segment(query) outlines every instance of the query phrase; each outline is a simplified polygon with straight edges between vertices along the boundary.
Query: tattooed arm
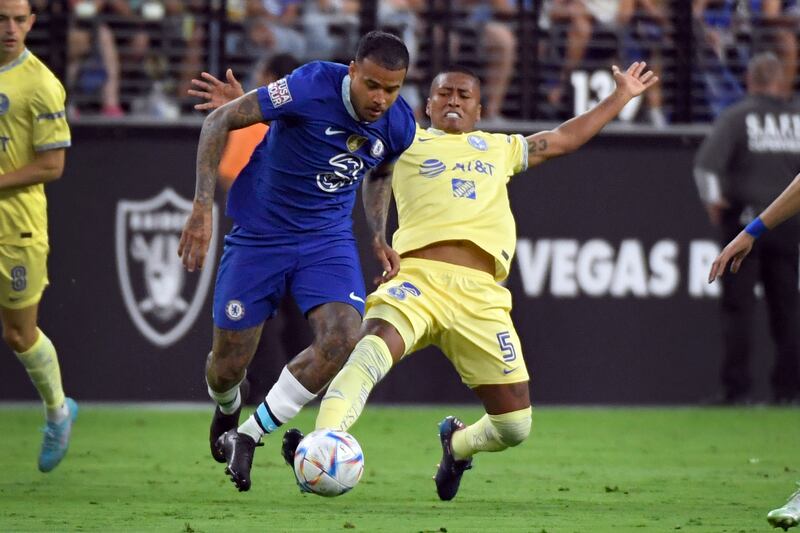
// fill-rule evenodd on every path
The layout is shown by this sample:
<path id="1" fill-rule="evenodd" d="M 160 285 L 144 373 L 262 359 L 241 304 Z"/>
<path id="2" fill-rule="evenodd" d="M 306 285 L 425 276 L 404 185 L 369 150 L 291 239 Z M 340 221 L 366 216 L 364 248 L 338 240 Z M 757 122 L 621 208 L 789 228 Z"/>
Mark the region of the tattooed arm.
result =
<path id="1" fill-rule="evenodd" d="M 198 147 L 196 166 L 196 188 L 192 211 L 184 227 L 178 249 L 178 255 L 182 257 L 184 266 L 191 272 L 198 268 L 202 268 L 211 238 L 212 228 L 211 224 L 213 202 L 219 164 L 229 131 L 242 128 L 263 121 L 256 91 L 253 91 L 220 107 L 207 116 L 202 126 Z"/>
<path id="2" fill-rule="evenodd" d="M 372 170 L 364 180 L 362 193 L 367 222 L 370 232 L 373 250 L 384 271 L 383 275 L 373 280 L 377 284 L 385 282 L 395 277 L 399 270 L 399 264 L 400 258 L 396 251 L 389 246 L 386 240 L 386 223 L 392 190 L 391 185 L 394 163 L 385 163 Z"/>
<path id="3" fill-rule="evenodd" d="M 553 130 L 541 132 L 527 137 L 529 167 L 537 165 L 548 159 L 569 153 L 577 149 L 593 137 L 609 122 L 614 119 L 628 102 L 655 84 L 659 80 L 652 71 L 645 71 L 646 64 L 642 62 L 634 62 L 624 73 L 615 66 L 611 67 L 616 84 L 614 92 L 603 100 L 593 108 L 565 122 Z"/>

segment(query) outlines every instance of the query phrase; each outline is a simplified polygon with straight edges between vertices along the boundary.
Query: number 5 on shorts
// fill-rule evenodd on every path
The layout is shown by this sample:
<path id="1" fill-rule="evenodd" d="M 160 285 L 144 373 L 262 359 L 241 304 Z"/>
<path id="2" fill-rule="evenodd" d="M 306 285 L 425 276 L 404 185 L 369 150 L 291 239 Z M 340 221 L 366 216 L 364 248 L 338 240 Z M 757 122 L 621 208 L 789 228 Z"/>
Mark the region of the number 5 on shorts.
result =
<path id="1" fill-rule="evenodd" d="M 511 334 L 507 331 L 496 334 L 500 348 L 503 355 L 503 360 L 508 363 L 514 361 L 516 358 L 516 352 L 513 344 L 511 341 Z"/>

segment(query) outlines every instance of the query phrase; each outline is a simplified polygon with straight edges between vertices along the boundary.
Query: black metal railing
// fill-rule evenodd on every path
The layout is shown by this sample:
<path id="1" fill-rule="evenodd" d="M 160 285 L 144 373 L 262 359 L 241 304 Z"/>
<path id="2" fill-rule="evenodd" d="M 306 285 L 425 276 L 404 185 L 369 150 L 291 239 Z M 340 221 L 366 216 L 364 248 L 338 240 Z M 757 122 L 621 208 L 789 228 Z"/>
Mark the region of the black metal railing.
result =
<path id="1" fill-rule="evenodd" d="M 690 0 L 666 0 L 646 3 L 658 6 L 657 12 L 641 7 L 625 19 L 601 20 L 603 14 L 587 12 L 589 16 L 563 15 L 557 10 L 561 0 L 511 0 L 505 13 L 483 9 L 481 2 L 458 0 L 428 0 L 419 12 L 406 14 L 402 29 L 382 19 L 386 7 L 377 0 L 362 0 L 356 15 L 358 24 L 331 30 L 364 32 L 381 26 L 416 39 L 419 44 L 409 79 L 421 103 L 434 72 L 453 61 L 473 67 L 484 79 L 485 112 L 495 106 L 499 119 L 561 120 L 586 109 L 614 88 L 609 66 L 643 58 L 657 70 L 662 81 L 658 90 L 629 106 L 621 120 L 659 125 L 707 122 L 743 92 L 745 64 L 754 51 L 772 47 L 779 52 L 796 43 L 800 18 L 789 12 L 777 22 L 748 11 L 750 3 L 743 0 L 718 1 L 716 11 L 693 16 Z M 126 114 L 152 113 L 166 117 L 192 113 L 192 99 L 185 94 L 190 78 L 205 69 L 219 76 L 229 66 L 244 79 L 255 63 L 276 50 L 255 39 L 259 32 L 275 31 L 277 22 L 252 16 L 245 0 L 144 1 L 140 10 L 127 13 L 79 11 L 80 2 L 60 0 L 36 3 L 39 19 L 29 38 L 29 46 L 67 83 L 71 107 L 79 113 L 103 112 L 109 98 L 102 87 L 114 73 L 108 65 L 100 27 L 110 29 L 119 66 L 117 103 Z M 301 40 L 314 31 L 299 18 L 285 28 Z M 299 60 L 313 59 L 315 50 L 308 50 Z M 331 60 L 348 60 L 342 51 Z"/>

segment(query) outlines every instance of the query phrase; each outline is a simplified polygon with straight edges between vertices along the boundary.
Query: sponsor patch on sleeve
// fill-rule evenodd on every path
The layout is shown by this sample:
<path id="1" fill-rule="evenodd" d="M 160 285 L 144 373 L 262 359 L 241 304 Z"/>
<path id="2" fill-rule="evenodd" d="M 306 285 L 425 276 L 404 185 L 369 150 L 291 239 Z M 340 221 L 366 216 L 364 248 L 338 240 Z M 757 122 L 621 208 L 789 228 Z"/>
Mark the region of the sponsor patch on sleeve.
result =
<path id="1" fill-rule="evenodd" d="M 36 116 L 36 121 L 49 120 L 56 120 L 65 118 L 66 114 L 65 110 L 61 110 L 56 112 L 50 112 L 42 113 Z"/>
<path id="2" fill-rule="evenodd" d="M 269 96 L 274 108 L 277 108 L 292 101 L 292 97 L 286 78 L 281 79 L 271 83 L 267 87 Z"/>

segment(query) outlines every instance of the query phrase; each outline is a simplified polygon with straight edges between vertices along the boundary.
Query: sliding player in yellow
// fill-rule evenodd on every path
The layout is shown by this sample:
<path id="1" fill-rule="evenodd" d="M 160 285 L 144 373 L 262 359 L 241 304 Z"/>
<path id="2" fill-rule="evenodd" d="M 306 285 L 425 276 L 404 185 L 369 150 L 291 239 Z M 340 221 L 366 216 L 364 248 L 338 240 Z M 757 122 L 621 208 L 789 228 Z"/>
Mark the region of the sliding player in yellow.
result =
<path id="1" fill-rule="evenodd" d="M 370 391 L 401 358 L 432 343 L 442 349 L 462 378 L 483 403 L 487 413 L 469 427 L 451 415 L 438 426 L 443 454 L 435 479 L 437 491 L 443 501 L 455 497 L 463 472 L 471 467 L 473 455 L 479 452 L 496 452 L 521 443 L 530 434 L 531 420 L 528 375 L 521 346 L 510 316 L 511 294 L 498 283 L 507 277 L 515 248 L 516 232 L 506 187 L 511 176 L 551 158 L 575 151 L 617 115 L 626 103 L 656 83 L 658 78 L 641 63 L 634 63 L 625 72 L 613 67 L 616 90 L 594 108 L 552 130 L 530 136 L 494 134 L 473 130 L 480 117 L 480 80 L 467 69 L 455 68 L 440 73 L 433 81 L 426 109 L 433 127 L 419 130 L 413 143 L 396 162 L 392 184 L 400 224 L 391 244 L 402 257 L 399 274 L 368 297 L 362 337 L 349 359 L 331 383 L 321 405 L 315 428 L 346 430 L 359 418 Z M 385 242 L 385 223 L 389 201 L 388 196 L 378 205 L 365 205 L 375 247 Z M 295 428 L 284 436 L 283 456 L 290 465 L 302 434 Z"/>
<path id="2" fill-rule="evenodd" d="M 47 256 L 49 251 L 44 183 L 58 179 L 63 172 L 66 147 L 70 146 L 70 134 L 65 115 L 65 92 L 61 84 L 47 67 L 25 47 L 25 38 L 36 20 L 28 0 L 0 0 L 0 316 L 4 341 L 15 353 L 27 371 L 45 405 L 47 418 L 38 469 L 46 473 L 57 466 L 67 451 L 72 424 L 77 414 L 77 404 L 64 395 L 57 355 L 53 344 L 37 326 L 39 301 L 47 284 Z"/>

